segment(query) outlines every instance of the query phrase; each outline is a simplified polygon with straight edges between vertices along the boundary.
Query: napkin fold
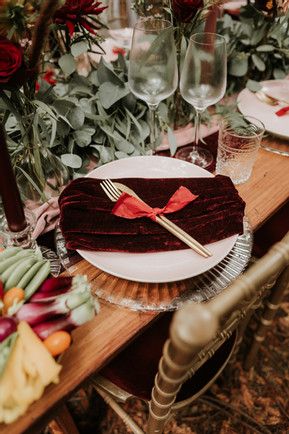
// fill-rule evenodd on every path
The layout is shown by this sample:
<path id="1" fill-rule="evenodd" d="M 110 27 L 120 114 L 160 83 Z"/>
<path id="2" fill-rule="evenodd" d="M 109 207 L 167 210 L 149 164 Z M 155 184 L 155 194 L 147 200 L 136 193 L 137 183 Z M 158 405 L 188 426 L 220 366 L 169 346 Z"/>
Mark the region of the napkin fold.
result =
<path id="1" fill-rule="evenodd" d="M 118 217 L 112 213 L 115 203 L 111 202 L 100 186 L 101 179 L 80 178 L 71 182 L 60 195 L 59 202 L 61 214 L 60 219 L 60 226 L 69 249 L 82 249 L 100 251 L 147 252 L 177 250 L 187 248 L 181 241 L 150 219 L 143 217 L 132 220 Z M 172 196 L 180 186 L 187 188 L 192 194 L 198 197 L 180 210 L 170 213 L 169 218 L 201 243 L 206 244 L 243 232 L 243 220 L 245 204 L 239 195 L 230 178 L 220 175 L 210 178 L 168 178 L 164 179 L 124 178 L 115 180 L 129 187 L 153 208 L 164 208 Z"/>

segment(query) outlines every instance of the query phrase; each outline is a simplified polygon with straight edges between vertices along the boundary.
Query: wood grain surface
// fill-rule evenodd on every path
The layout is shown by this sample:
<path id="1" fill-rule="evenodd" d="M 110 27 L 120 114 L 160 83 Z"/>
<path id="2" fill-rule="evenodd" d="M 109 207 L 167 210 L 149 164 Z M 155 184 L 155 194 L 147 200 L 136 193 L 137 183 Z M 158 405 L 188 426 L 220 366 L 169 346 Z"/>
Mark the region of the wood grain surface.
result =
<path id="1" fill-rule="evenodd" d="M 76 330 L 73 334 L 73 345 L 64 355 L 61 362 L 63 367 L 60 377 L 60 383 L 47 388 L 42 398 L 30 406 L 29 410 L 13 424 L 8 426 L 0 425 L 0 434 L 17 434 L 25 432 L 31 433 L 35 432 L 56 414 L 57 406 L 91 375 L 102 367 L 122 348 L 126 345 L 152 321 L 157 317 L 157 313 L 146 313 L 136 312 L 109 304 L 101 303 L 101 312 L 95 319 Z M 260 150 L 251 178 L 247 183 L 238 187 L 241 196 L 246 202 L 246 212 L 254 231 L 258 228 L 278 210 L 289 199 L 289 157 L 286 157 Z M 99 271 L 83 260 L 73 267 L 73 273 L 87 274 L 92 284 Z"/>

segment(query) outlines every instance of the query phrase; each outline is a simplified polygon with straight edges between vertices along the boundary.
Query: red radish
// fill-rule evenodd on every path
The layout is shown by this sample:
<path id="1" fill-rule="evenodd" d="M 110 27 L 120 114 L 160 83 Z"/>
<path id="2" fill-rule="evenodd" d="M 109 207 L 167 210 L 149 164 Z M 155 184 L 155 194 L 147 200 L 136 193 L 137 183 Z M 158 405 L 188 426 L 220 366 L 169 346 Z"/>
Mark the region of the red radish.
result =
<path id="1" fill-rule="evenodd" d="M 0 343 L 6 339 L 6 338 L 17 330 L 17 326 L 16 322 L 13 318 L 9 317 L 1 317 L 0 320 Z"/>
<path id="2" fill-rule="evenodd" d="M 97 311 L 98 307 L 97 305 L 93 305 L 89 302 L 84 303 L 73 310 L 67 316 L 38 324 L 33 327 L 34 332 L 43 340 L 45 339 L 53 333 L 60 330 L 70 331 L 79 326 L 92 319 Z"/>
<path id="3" fill-rule="evenodd" d="M 54 277 L 46 279 L 42 284 L 38 290 L 38 292 L 47 293 L 54 292 L 63 291 L 70 288 L 72 283 L 72 276 L 61 276 L 57 277 Z"/>

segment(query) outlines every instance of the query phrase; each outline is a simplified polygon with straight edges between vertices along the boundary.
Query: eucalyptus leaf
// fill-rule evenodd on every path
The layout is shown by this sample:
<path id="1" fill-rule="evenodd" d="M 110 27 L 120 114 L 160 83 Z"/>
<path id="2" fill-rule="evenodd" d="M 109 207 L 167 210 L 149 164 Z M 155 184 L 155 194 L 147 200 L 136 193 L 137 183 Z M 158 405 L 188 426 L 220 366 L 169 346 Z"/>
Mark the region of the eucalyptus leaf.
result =
<path id="1" fill-rule="evenodd" d="M 70 126 L 68 124 L 61 120 L 62 121 L 58 121 L 57 128 L 57 134 L 62 138 L 66 137 L 69 134 L 70 130 Z"/>
<path id="2" fill-rule="evenodd" d="M 65 74 L 67 75 L 71 75 L 76 69 L 76 65 L 73 55 L 68 53 L 69 54 L 65 54 L 61 57 L 60 58 L 58 62 L 60 67 Z"/>
<path id="3" fill-rule="evenodd" d="M 75 130 L 79 129 L 83 126 L 85 117 L 84 113 L 82 109 L 78 107 L 76 107 L 69 111 L 67 118 L 70 123 Z"/>
<path id="4" fill-rule="evenodd" d="M 118 85 L 116 85 L 112 83 L 104 82 L 106 83 L 101 84 L 99 88 L 99 95 L 100 101 L 102 105 L 105 109 L 108 109 L 114 104 L 130 93 L 128 86 Z"/>
<path id="5" fill-rule="evenodd" d="M 251 45 L 254 45 L 252 46 L 259 44 L 259 43 L 264 37 L 266 33 L 267 29 L 266 23 L 264 23 L 261 27 L 256 29 L 253 34 L 251 38 Z"/>
<path id="6" fill-rule="evenodd" d="M 134 150 L 134 146 L 130 143 L 124 139 L 125 140 L 119 140 L 115 141 L 115 146 L 118 151 L 121 151 L 127 154 L 131 154 Z"/>
<path id="7" fill-rule="evenodd" d="M 99 83 L 102 84 L 106 82 L 109 82 L 119 86 L 123 86 L 125 84 L 124 83 L 112 69 L 107 64 L 102 58 L 99 64 L 97 71 L 97 75 Z"/>
<path id="8" fill-rule="evenodd" d="M 134 95 L 130 92 L 122 99 L 122 103 L 129 111 L 133 112 L 136 110 L 137 102 L 138 101 Z"/>
<path id="9" fill-rule="evenodd" d="M 120 151 L 116 151 L 114 154 L 117 159 L 120 159 L 129 157 L 130 156 L 125 153 Z"/>
<path id="10" fill-rule="evenodd" d="M 104 164 L 109 162 L 114 160 L 114 154 L 112 150 L 112 149 L 106 146 L 96 145 L 94 145 L 94 144 L 90 146 L 98 151 L 99 157 Z"/>
<path id="11" fill-rule="evenodd" d="M 90 86 L 89 85 L 85 85 L 81 84 L 83 85 L 78 85 L 74 87 L 73 88 L 70 92 L 70 95 L 83 94 L 89 96 L 93 96 L 93 92 Z M 89 84 L 88 82 L 87 84 Z"/>
<path id="12" fill-rule="evenodd" d="M 150 128 L 147 122 L 142 119 L 141 119 L 138 121 L 141 128 L 140 133 L 140 137 L 141 141 L 142 141 L 146 140 L 147 136 L 148 138 L 150 134 Z"/>
<path id="13" fill-rule="evenodd" d="M 92 141 L 96 143 L 97 144 L 103 144 L 105 140 L 106 136 L 102 130 L 98 129 L 97 129 L 92 138 Z"/>
<path id="14" fill-rule="evenodd" d="M 249 79 L 246 84 L 246 86 L 249 90 L 253 92 L 257 92 L 257 91 L 261 90 L 262 86 L 263 85 L 259 84 L 261 83 L 254 80 Z"/>
<path id="15" fill-rule="evenodd" d="M 237 77 L 241 77 L 246 75 L 248 70 L 248 58 L 247 54 L 243 53 L 239 53 L 233 58 L 232 58 L 229 64 L 229 74 L 234 76 Z"/>
<path id="16" fill-rule="evenodd" d="M 92 136 L 95 130 L 91 131 L 86 128 L 87 129 L 78 130 L 73 132 L 73 136 L 77 145 L 80 147 L 85 147 L 91 144 Z"/>
<path id="17" fill-rule="evenodd" d="M 48 105 L 43 102 L 38 100 L 34 100 L 34 104 L 45 113 L 49 115 L 50 117 L 55 119 L 56 121 L 56 115 L 53 111 Z"/>
<path id="18" fill-rule="evenodd" d="M 252 54 L 252 60 L 254 64 L 259 71 L 265 71 L 266 67 L 266 66 L 264 62 L 260 57 L 255 54 Z"/>
<path id="19" fill-rule="evenodd" d="M 274 78 L 277 79 L 283 79 L 287 76 L 286 75 L 285 71 L 278 68 L 274 68 L 273 73 Z"/>
<path id="20" fill-rule="evenodd" d="M 263 44 L 265 45 L 261 45 L 257 47 L 256 46 L 256 51 L 261 52 L 270 52 L 275 50 L 275 47 L 273 45 L 267 44 Z"/>
<path id="21" fill-rule="evenodd" d="M 61 160 L 65 165 L 74 169 L 79 169 L 82 165 L 82 160 L 78 155 L 74 154 L 62 154 L 61 156 Z"/>
<path id="22" fill-rule="evenodd" d="M 98 73 L 97 70 L 93 70 L 89 75 L 88 78 L 91 83 L 96 86 L 100 86 L 99 85 Z"/>
<path id="23" fill-rule="evenodd" d="M 91 99 L 85 98 L 81 98 L 79 101 L 79 106 L 83 111 L 86 114 L 94 114 L 95 112 L 93 101 L 89 100 Z"/>
<path id="24" fill-rule="evenodd" d="M 71 46 L 71 54 L 75 57 L 76 57 L 86 52 L 88 52 L 87 51 L 89 47 L 88 42 L 85 40 L 81 40 L 81 41 L 74 43 Z"/>

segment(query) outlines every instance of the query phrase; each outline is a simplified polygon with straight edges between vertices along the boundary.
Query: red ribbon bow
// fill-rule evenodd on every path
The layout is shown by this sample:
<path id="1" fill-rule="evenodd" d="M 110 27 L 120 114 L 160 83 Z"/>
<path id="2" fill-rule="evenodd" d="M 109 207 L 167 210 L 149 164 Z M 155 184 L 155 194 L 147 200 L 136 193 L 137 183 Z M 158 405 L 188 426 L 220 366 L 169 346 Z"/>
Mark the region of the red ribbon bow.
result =
<path id="1" fill-rule="evenodd" d="M 286 114 L 289 110 L 289 106 L 286 106 L 282 108 L 275 112 L 276 115 L 280 117 Z"/>
<path id="2" fill-rule="evenodd" d="M 183 208 L 188 204 L 197 198 L 198 196 L 193 194 L 185 187 L 181 186 L 171 197 L 165 207 L 161 208 L 153 208 L 143 202 L 142 201 L 131 196 L 126 193 L 123 193 L 118 200 L 112 210 L 112 213 L 117 216 L 129 219 L 133 219 L 143 217 L 147 217 L 155 221 L 158 214 L 171 213 L 179 210 Z"/>

